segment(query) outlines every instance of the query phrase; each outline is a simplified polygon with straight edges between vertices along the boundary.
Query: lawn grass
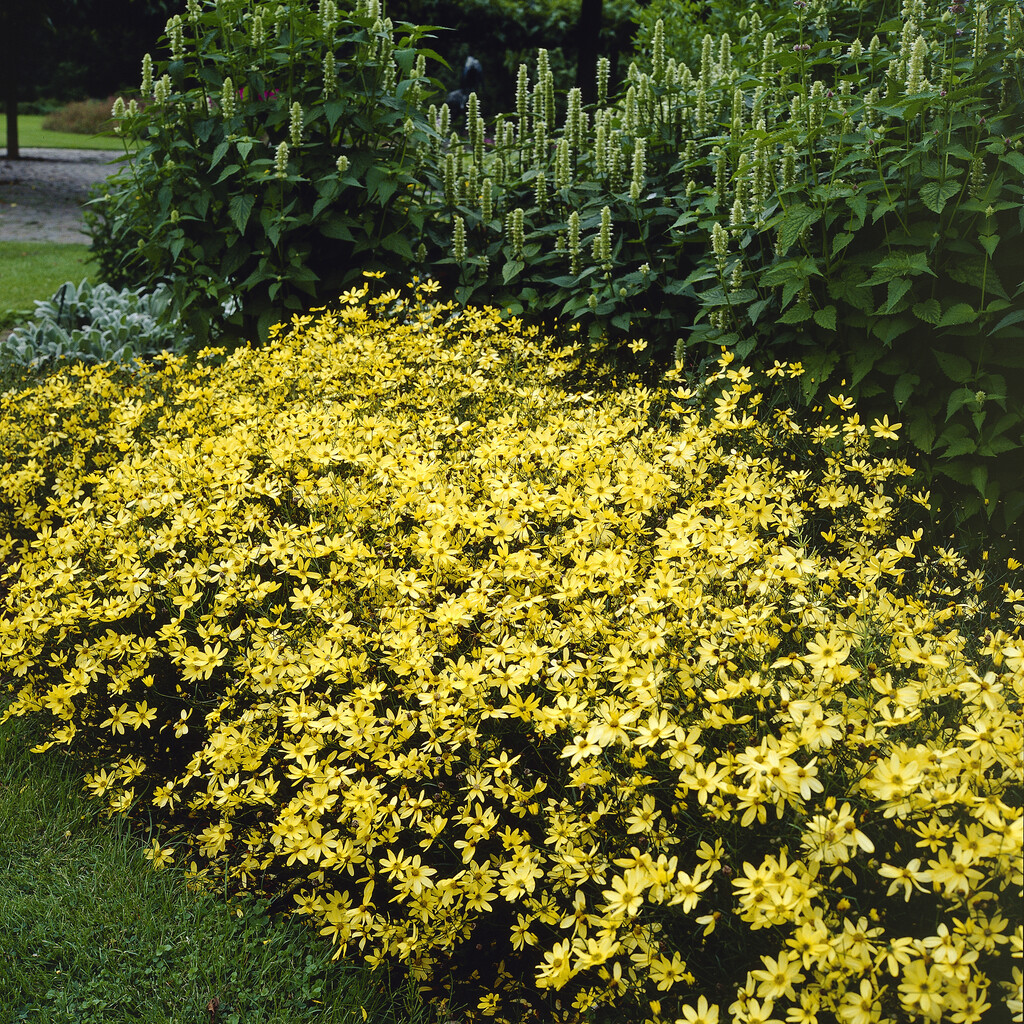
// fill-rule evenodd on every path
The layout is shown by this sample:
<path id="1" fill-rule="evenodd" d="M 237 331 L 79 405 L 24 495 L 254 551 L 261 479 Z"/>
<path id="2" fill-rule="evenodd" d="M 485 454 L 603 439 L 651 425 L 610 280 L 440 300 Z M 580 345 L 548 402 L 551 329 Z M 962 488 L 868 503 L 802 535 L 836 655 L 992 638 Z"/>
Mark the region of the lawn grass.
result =
<path id="1" fill-rule="evenodd" d="M 222 896 L 190 888 L 179 864 L 155 873 L 141 852 L 146 836 L 133 833 L 121 822 L 103 817 L 80 794 L 73 769 L 56 755 L 30 755 L 28 726 L 16 720 L 0 728 L 0 913 L 0 1007 L 4 1024 L 35 1022 L 51 1024 L 290 1024 L 294 1022 L 396 1024 L 446 1020 L 426 1008 L 413 988 L 395 993 L 362 966 L 331 961 L 329 944 L 297 920 L 272 919 L 255 899 L 226 903 Z"/>
<path id="2" fill-rule="evenodd" d="M 35 301 L 50 298 L 62 284 L 69 280 L 78 283 L 84 278 L 94 279 L 96 272 L 87 244 L 62 244 L 43 242 L 0 241 L 0 329 L 11 326 L 33 310 Z"/>
<path id="3" fill-rule="evenodd" d="M 110 150 L 123 151 L 123 143 L 118 137 L 110 135 L 95 135 L 50 131 L 42 127 L 44 115 L 18 115 L 18 139 L 20 148 L 60 148 Z M 6 118 L 0 118 L 0 148 L 6 150 L 7 142 Z"/>

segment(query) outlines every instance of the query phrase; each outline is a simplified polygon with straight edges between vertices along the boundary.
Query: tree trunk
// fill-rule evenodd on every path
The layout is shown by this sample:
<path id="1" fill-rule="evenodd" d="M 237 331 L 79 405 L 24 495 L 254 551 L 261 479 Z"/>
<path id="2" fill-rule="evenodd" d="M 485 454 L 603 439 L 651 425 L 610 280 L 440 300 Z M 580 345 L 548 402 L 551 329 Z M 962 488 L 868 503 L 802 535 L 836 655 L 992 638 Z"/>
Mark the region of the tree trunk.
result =
<path id="1" fill-rule="evenodd" d="M 23 20 L 8 9 L 0 19 L 0 94 L 4 102 L 7 138 L 7 159 L 20 159 L 20 151 L 18 135 L 18 83 L 20 60 L 19 49 L 24 43 L 22 28 Z M 17 2 L 16 7 L 20 8 L 21 4 Z"/>
<path id="2" fill-rule="evenodd" d="M 597 93 L 596 82 L 599 36 L 601 25 L 603 0 L 581 0 L 577 37 L 578 60 L 577 67 L 577 85 L 581 90 L 584 104 L 596 102 Z"/>

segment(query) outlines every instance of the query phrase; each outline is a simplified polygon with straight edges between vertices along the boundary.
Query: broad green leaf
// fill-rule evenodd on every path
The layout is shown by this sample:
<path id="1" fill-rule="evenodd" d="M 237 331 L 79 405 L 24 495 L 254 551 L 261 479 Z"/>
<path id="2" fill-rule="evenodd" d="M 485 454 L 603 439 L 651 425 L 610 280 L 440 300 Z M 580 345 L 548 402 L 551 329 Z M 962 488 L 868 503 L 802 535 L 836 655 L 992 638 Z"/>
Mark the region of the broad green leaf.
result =
<path id="1" fill-rule="evenodd" d="M 1020 322 L 1024 321 L 1024 310 L 1016 310 L 1003 317 L 998 323 L 989 333 L 990 336 L 995 333 L 1004 328 Z"/>
<path id="2" fill-rule="evenodd" d="M 968 303 L 958 303 L 945 310 L 937 326 L 942 327 L 973 323 L 977 318 L 977 312 Z"/>
<path id="3" fill-rule="evenodd" d="M 779 235 L 778 248 L 781 253 L 785 253 L 793 245 L 800 233 L 820 219 L 821 212 L 801 203 L 796 203 L 786 210 L 779 228 Z"/>
<path id="4" fill-rule="evenodd" d="M 524 269 L 524 262 L 516 260 L 509 260 L 504 265 L 502 269 L 502 275 L 504 283 L 507 284 L 517 276 Z"/>
<path id="5" fill-rule="evenodd" d="M 893 397 L 898 407 L 902 406 L 913 392 L 915 387 L 920 383 L 920 379 L 918 375 L 910 373 L 904 373 L 898 379 L 893 389 Z"/>
<path id="6" fill-rule="evenodd" d="M 993 234 L 983 234 L 978 237 L 979 242 L 985 250 L 991 259 L 1000 240 L 1000 236 Z"/>
<path id="7" fill-rule="evenodd" d="M 240 235 L 245 233 L 245 229 L 255 203 L 255 196 L 251 193 L 241 193 L 232 196 L 229 206 L 229 215 Z"/>
<path id="8" fill-rule="evenodd" d="M 938 323 L 941 317 L 941 305 L 937 299 L 932 298 L 916 304 L 912 307 L 915 315 L 923 321 L 934 325 Z"/>
<path id="9" fill-rule="evenodd" d="M 1011 151 L 1000 155 L 999 160 L 1008 164 L 1020 173 L 1024 174 L 1024 155 L 1015 151 Z"/>
<path id="10" fill-rule="evenodd" d="M 940 213 L 948 201 L 960 191 L 960 187 L 956 182 L 947 181 L 943 182 L 931 181 L 922 186 L 920 193 L 921 199 L 928 208 L 936 213 Z"/>
<path id="11" fill-rule="evenodd" d="M 831 253 L 832 259 L 851 242 L 855 237 L 854 233 L 846 232 L 841 232 L 834 235 Z"/>
<path id="12" fill-rule="evenodd" d="M 950 395 L 947 403 L 946 420 L 949 421 L 966 403 L 974 398 L 974 392 L 965 386 L 954 390 Z"/>
<path id="13" fill-rule="evenodd" d="M 836 309 L 834 305 L 829 305 L 823 308 L 815 310 L 813 315 L 816 324 L 825 329 L 831 331 L 835 331 L 837 326 Z"/>
<path id="14" fill-rule="evenodd" d="M 894 312 L 896 307 L 905 294 L 913 285 L 913 281 L 908 278 L 891 279 L 888 283 L 888 290 L 886 306 L 884 307 L 883 312 L 888 314 Z"/>
<path id="15" fill-rule="evenodd" d="M 928 267 L 927 256 L 924 252 L 905 253 L 899 252 L 886 256 L 874 266 L 874 272 L 866 284 L 871 285 L 886 283 L 894 278 L 927 274 L 935 276 L 934 272 Z"/>
<path id="16" fill-rule="evenodd" d="M 813 313 L 809 304 L 805 301 L 801 301 L 791 308 L 778 318 L 777 323 L 792 324 L 804 322 L 812 317 Z"/>
<path id="17" fill-rule="evenodd" d="M 973 371 L 970 363 L 965 357 L 942 351 L 934 351 L 934 355 L 944 373 L 954 382 L 963 384 L 972 379 Z"/>

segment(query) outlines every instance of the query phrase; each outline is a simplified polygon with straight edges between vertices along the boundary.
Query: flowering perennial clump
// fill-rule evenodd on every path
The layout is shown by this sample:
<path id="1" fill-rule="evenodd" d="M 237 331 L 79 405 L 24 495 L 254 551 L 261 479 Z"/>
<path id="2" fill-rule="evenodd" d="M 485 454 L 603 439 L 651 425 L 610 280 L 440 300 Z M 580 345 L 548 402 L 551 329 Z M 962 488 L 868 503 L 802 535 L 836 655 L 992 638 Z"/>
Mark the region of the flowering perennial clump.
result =
<path id="1" fill-rule="evenodd" d="M 196 873 L 287 897 L 342 952 L 405 962 L 425 980 L 471 950 L 482 1014 L 517 1021 L 548 990 L 563 1020 L 615 1014 L 653 1022 L 980 1021 L 990 1005 L 1021 1015 L 1023 593 L 1006 586 L 997 607 L 978 597 L 985 582 L 951 550 L 924 551 L 911 516 L 927 499 L 906 490 L 907 465 L 871 451 L 900 425 L 863 422 L 841 394 L 810 424 L 762 397 L 749 370 L 723 363 L 701 387 L 588 384 L 572 351 L 490 311 L 369 294 L 369 284 L 346 293 L 338 311 L 294 318 L 264 349 L 165 358 L 148 368 L 73 367 L 0 402 L 0 677 L 9 689 L 5 715 L 38 718 L 46 741 L 86 759 L 86 787 L 115 811 L 161 816 L 168 829 L 148 853 L 155 866 L 194 857 Z M 800 372 L 776 365 L 776 388 Z"/>

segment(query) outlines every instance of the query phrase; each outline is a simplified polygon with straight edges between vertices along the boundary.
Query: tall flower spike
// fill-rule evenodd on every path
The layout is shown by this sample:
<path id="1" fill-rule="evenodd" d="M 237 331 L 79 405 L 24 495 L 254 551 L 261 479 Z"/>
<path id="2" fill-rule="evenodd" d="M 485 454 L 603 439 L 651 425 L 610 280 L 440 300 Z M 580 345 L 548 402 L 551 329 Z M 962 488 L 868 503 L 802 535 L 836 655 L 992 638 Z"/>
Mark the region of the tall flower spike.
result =
<path id="1" fill-rule="evenodd" d="M 520 208 L 516 208 L 509 214 L 508 233 L 512 248 L 514 260 L 522 260 L 525 242 L 524 223 L 524 211 Z"/>
<path id="2" fill-rule="evenodd" d="M 184 54 L 184 47 L 182 25 L 182 20 L 180 15 L 175 15 L 166 23 L 165 33 L 168 37 L 172 60 L 178 60 L 182 58 Z"/>
<path id="3" fill-rule="evenodd" d="M 456 177 L 455 156 L 450 149 L 445 155 L 444 174 L 443 188 L 445 203 L 448 207 L 454 207 L 456 203 Z"/>
<path id="4" fill-rule="evenodd" d="M 489 225 L 493 218 L 493 183 L 491 178 L 487 177 L 483 181 L 481 188 L 481 213 L 483 222 L 485 226 Z"/>
<path id="5" fill-rule="evenodd" d="M 580 220 L 578 211 L 574 210 L 570 215 L 568 221 L 568 236 L 567 243 L 571 261 L 571 273 L 574 277 L 580 273 L 580 254 L 581 250 L 580 233 Z"/>
<path id="6" fill-rule="evenodd" d="M 467 253 L 466 248 L 466 237 L 465 224 L 463 218 L 459 215 L 454 215 L 453 220 L 453 256 L 456 263 L 461 264 L 465 262 Z"/>
<path id="7" fill-rule="evenodd" d="M 558 143 L 556 154 L 554 188 L 558 191 L 569 186 L 571 179 L 571 171 L 569 141 L 564 137 Z"/>
<path id="8" fill-rule="evenodd" d="M 537 173 L 534 184 L 535 197 L 538 208 L 542 211 L 546 210 L 548 203 L 548 195 L 546 174 L 542 168 Z"/>
<path id="9" fill-rule="evenodd" d="M 610 61 L 608 57 L 603 56 L 598 59 L 597 68 L 597 102 L 598 106 L 605 106 L 608 101 L 608 90 L 610 79 Z"/>
<path id="10" fill-rule="evenodd" d="M 632 178 L 630 188 L 630 200 L 635 204 L 639 203 L 646 181 L 646 139 L 638 138 L 635 145 Z"/>
<path id="11" fill-rule="evenodd" d="M 329 50 L 325 55 L 322 66 L 323 84 L 323 94 L 325 98 L 333 95 L 337 80 L 336 61 L 334 52 Z"/>
<path id="12" fill-rule="evenodd" d="M 606 273 L 611 271 L 612 267 L 611 211 L 609 206 L 604 206 L 601 215 L 601 223 L 599 231 L 594 240 L 592 251 L 592 255 L 595 263 L 599 264 Z"/>
<path id="13" fill-rule="evenodd" d="M 258 50 L 262 48 L 265 40 L 265 33 L 262 15 L 258 11 L 253 14 L 250 24 L 250 41 L 253 48 Z"/>
<path id="14" fill-rule="evenodd" d="M 275 176 L 280 179 L 287 177 L 287 169 L 289 153 L 289 147 L 287 142 L 282 141 L 277 148 L 275 156 Z"/>
<path id="15" fill-rule="evenodd" d="M 927 43 L 923 35 L 918 35 L 914 43 L 908 66 L 906 82 L 906 95 L 914 95 L 924 90 L 924 62 L 927 51 Z"/>
<path id="16" fill-rule="evenodd" d="M 146 53 L 142 60 L 142 78 L 140 90 L 143 98 L 148 98 L 152 96 L 153 92 L 153 66 L 151 54 Z"/>
<path id="17" fill-rule="evenodd" d="M 290 122 L 289 133 L 292 146 L 296 147 L 300 145 L 302 140 L 303 118 L 303 111 L 300 103 L 297 101 L 292 104 L 290 111 Z"/>
<path id="18" fill-rule="evenodd" d="M 523 138 L 523 126 L 527 120 L 529 99 L 529 79 L 528 70 L 526 64 L 520 64 L 518 70 L 516 92 L 516 108 L 520 123 L 520 138 Z"/>
<path id="19" fill-rule="evenodd" d="M 728 232 L 719 222 L 715 222 L 713 226 L 711 235 L 712 251 L 715 257 L 717 267 L 720 274 L 724 272 L 725 267 L 728 254 Z"/>
<path id="20" fill-rule="evenodd" d="M 236 91 L 230 75 L 223 82 L 221 94 L 221 113 L 224 120 L 229 120 L 235 116 L 236 112 L 236 101 L 237 103 Z"/>
<path id="21" fill-rule="evenodd" d="M 661 84 L 664 78 L 665 70 L 665 52 L 664 21 L 659 17 L 655 24 L 652 47 L 652 77 L 655 84 Z"/>

